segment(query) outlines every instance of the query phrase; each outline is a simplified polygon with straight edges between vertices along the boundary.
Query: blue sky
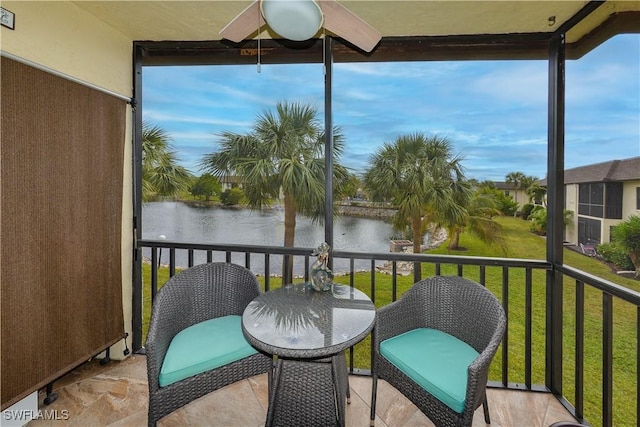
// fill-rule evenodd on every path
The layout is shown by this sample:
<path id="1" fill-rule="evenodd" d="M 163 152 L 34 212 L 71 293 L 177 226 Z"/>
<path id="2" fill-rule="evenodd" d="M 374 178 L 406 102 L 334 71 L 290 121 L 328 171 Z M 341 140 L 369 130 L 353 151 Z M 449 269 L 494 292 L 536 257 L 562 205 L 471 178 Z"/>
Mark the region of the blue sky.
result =
<path id="1" fill-rule="evenodd" d="M 546 175 L 547 139 L 547 61 L 457 61 L 448 62 L 360 63 L 334 64 L 333 120 L 345 135 L 345 151 L 340 162 L 358 172 L 365 170 L 371 155 L 385 142 L 391 142 L 401 135 L 416 132 L 447 137 L 452 141 L 455 154 L 461 154 L 467 177 L 485 180 L 504 181 L 507 173 L 517 171 L 540 178 Z M 259 73 L 256 65 L 231 66 L 145 67 L 143 71 L 143 120 L 166 129 L 182 164 L 199 175 L 198 163 L 202 156 L 216 150 L 217 135 L 224 131 L 243 133 L 248 132 L 258 115 L 273 108 L 278 101 L 291 101 L 307 103 L 317 108 L 323 121 L 324 91 L 323 68 L 321 64 L 262 65 Z M 566 61 L 566 135 L 565 164 L 567 168 L 640 155 L 640 35 L 618 35 L 577 61 Z"/>

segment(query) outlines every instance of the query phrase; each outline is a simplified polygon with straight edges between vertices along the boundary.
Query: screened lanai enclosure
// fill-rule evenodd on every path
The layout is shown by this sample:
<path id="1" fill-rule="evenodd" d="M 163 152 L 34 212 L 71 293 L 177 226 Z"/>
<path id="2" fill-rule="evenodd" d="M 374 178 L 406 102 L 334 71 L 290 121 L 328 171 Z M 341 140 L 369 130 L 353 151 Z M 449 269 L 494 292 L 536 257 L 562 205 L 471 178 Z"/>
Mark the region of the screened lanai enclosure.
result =
<path id="1" fill-rule="evenodd" d="M 145 80 L 161 67 L 252 67 L 255 81 L 279 66 L 299 67 L 301 79 L 290 83 L 313 87 L 313 102 L 320 114 L 323 137 L 323 239 L 333 248 L 331 259 L 346 267 L 337 282 L 359 287 L 380 307 L 398 299 L 418 278 L 434 275 L 463 275 L 488 287 L 500 299 L 510 323 L 491 370 L 489 387 L 553 394 L 581 423 L 604 426 L 637 424 L 640 412 L 640 292 L 628 282 L 571 266 L 564 244 L 566 68 L 617 35 L 640 32 L 640 1 L 472 1 L 323 1 L 324 21 L 309 35 L 291 35 L 260 15 L 260 2 L 234 1 L 129 2 L 125 1 L 3 2 L 2 51 L 2 363 L 2 410 L 22 401 L 94 356 L 120 358 L 128 351 L 143 353 L 149 308 L 166 274 L 173 275 L 181 268 L 220 259 L 255 268 L 265 291 L 309 276 L 313 246 L 236 244 L 230 241 L 189 242 L 143 236 L 145 214 L 142 199 L 142 133 L 150 102 Z M 515 61 L 534 61 L 544 74 L 544 113 L 535 118 L 547 153 L 543 161 L 547 188 L 546 252 L 540 259 L 352 251 L 340 244 L 333 214 L 337 158 L 329 154 L 349 135 L 347 128 L 336 129 L 346 113 L 339 95 L 350 89 L 341 79 L 341 67 L 363 64 L 371 71 L 389 64 L 418 64 L 435 67 L 446 61 Z M 351 374 L 371 374 L 371 350 L 368 341 L 346 352 Z M 230 90 L 226 106 L 230 111 L 249 101 Z M 627 141 L 640 156 L 640 135 Z M 413 264 L 411 275 L 399 275 L 399 265 Z M 279 275 L 271 276 L 272 266 L 289 265 Z M 429 94 L 419 94 L 406 103 L 422 98 L 427 105 Z M 358 86 L 360 93 L 385 89 Z M 377 271 L 381 263 L 388 265 L 388 275 Z M 229 85 L 240 76 L 228 72 Z M 236 118 L 250 124 L 251 117 Z"/>

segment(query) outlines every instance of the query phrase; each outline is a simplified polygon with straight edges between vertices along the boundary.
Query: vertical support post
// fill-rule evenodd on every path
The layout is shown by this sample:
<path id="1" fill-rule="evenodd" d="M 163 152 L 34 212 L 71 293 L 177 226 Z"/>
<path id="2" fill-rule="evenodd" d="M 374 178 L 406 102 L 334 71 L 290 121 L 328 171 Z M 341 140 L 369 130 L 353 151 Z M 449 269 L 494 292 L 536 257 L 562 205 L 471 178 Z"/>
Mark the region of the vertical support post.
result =
<path id="1" fill-rule="evenodd" d="M 414 284 L 422 279 L 421 264 L 420 262 L 414 262 L 413 264 L 413 268 Z M 461 276 L 460 272 L 458 275 Z"/>
<path id="2" fill-rule="evenodd" d="M 333 230 L 333 153 L 334 144 L 333 137 L 332 102 L 332 75 L 333 71 L 332 38 L 325 35 L 323 43 L 323 61 L 325 81 L 324 115 L 325 117 L 325 212 L 324 216 L 325 232 L 325 240 L 333 251 L 334 247 Z M 332 257 L 329 257 L 328 267 L 332 269 Z"/>
<path id="3" fill-rule="evenodd" d="M 509 371 L 509 357 L 508 359 L 509 351 L 509 329 L 506 327 L 502 342 L 502 383 L 506 388 L 509 383 L 508 373 Z M 507 318 L 509 317 L 509 267 L 505 266 L 502 269 L 502 305 Z"/>
<path id="4" fill-rule="evenodd" d="M 638 349 L 638 343 L 640 343 L 640 307 L 638 307 L 636 311 L 636 345 Z M 636 350 L 636 388 L 640 383 L 640 351 Z M 640 420 L 640 398 L 636 398 L 636 418 Z M 635 392 L 640 395 L 640 391 L 638 390 Z"/>
<path id="5" fill-rule="evenodd" d="M 158 271 L 160 263 L 160 257 L 158 257 L 158 248 L 154 247 L 151 250 L 151 263 L 150 267 L 151 271 L 151 301 L 152 305 L 155 300 L 157 294 L 158 286 Z"/>
<path id="6" fill-rule="evenodd" d="M 613 332 L 613 296 L 607 293 L 603 293 L 603 304 L 602 311 L 603 323 L 602 327 L 603 331 L 602 344 L 602 369 L 603 373 L 602 378 L 602 427 L 613 427 Z"/>
<path id="7" fill-rule="evenodd" d="M 556 267 L 563 265 L 563 238 L 564 224 L 563 219 L 564 197 L 564 140 L 565 100 L 565 38 L 564 33 L 556 33 L 549 42 L 548 133 L 548 149 L 547 234 L 546 247 L 547 261 L 553 266 L 547 273 L 547 280 L 546 305 L 547 309 L 546 328 L 546 384 L 553 394 L 562 395 L 562 346 L 563 336 L 562 332 L 563 300 L 563 275 Z"/>
<path id="8" fill-rule="evenodd" d="M 176 268 L 175 247 L 174 249 L 173 247 L 169 249 L 169 273 L 170 277 L 171 277 L 175 276 L 176 272 Z M 229 262 L 231 261 L 226 261 Z"/>
<path id="9" fill-rule="evenodd" d="M 575 415 L 578 420 L 584 419 L 584 348 L 585 330 L 584 326 L 585 322 L 584 304 L 584 283 L 576 280 L 575 313 L 576 311 L 575 328 L 575 390 Z"/>
<path id="10" fill-rule="evenodd" d="M 105 365 L 109 363 L 111 361 L 110 356 L 110 347 L 108 347 L 105 351 L 105 357 L 101 360 L 100 361 L 100 365 L 104 366 Z"/>
<path id="11" fill-rule="evenodd" d="M 133 93 L 133 116 L 132 120 L 133 134 L 133 213 L 134 229 L 132 233 L 134 253 L 133 260 L 132 321 L 132 348 L 135 353 L 142 348 L 142 297 L 143 293 L 142 286 L 142 251 L 137 242 L 141 239 L 142 231 L 141 213 L 142 209 L 142 112 L 141 108 L 142 94 L 142 47 L 134 43 L 133 56 L 133 80 L 134 84 Z"/>
<path id="12" fill-rule="evenodd" d="M 532 381 L 532 305 L 533 307 L 532 298 L 532 268 L 526 268 L 525 273 L 525 385 L 527 389 L 531 389 Z"/>
<path id="13" fill-rule="evenodd" d="M 46 396 L 43 402 L 46 406 L 54 402 L 58 398 L 58 394 L 54 392 L 53 391 L 53 382 L 51 382 L 46 385 Z"/>

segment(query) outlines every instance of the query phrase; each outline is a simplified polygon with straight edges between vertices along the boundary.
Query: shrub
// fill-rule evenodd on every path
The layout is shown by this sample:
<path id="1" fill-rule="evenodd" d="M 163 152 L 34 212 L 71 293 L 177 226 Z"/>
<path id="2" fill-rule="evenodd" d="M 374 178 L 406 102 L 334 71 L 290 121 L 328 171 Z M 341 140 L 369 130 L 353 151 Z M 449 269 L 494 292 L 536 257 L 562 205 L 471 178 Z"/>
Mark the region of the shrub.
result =
<path id="1" fill-rule="evenodd" d="M 230 206 L 240 204 L 244 197 L 244 193 L 241 189 L 237 188 L 233 188 L 224 191 L 220 197 L 222 203 L 226 206 Z"/>
<path id="2" fill-rule="evenodd" d="M 527 220 L 529 216 L 533 210 L 535 206 L 532 204 L 529 203 L 522 206 L 521 215 L 523 220 Z"/>
<path id="3" fill-rule="evenodd" d="M 501 211 L 503 215 L 509 216 L 513 216 L 516 212 L 518 205 L 518 203 L 514 201 L 512 197 L 504 194 L 504 192 L 497 190 L 494 184 L 494 188 L 484 186 L 479 189 L 479 194 L 490 194 L 494 197 L 497 202 L 496 208 Z"/>
<path id="4" fill-rule="evenodd" d="M 618 247 L 623 248 L 628 255 L 634 265 L 635 273 L 635 278 L 640 278 L 640 216 L 636 215 L 632 215 L 625 221 L 612 228 L 612 237 L 615 239 L 615 243 Z"/>
<path id="5" fill-rule="evenodd" d="M 596 249 L 599 255 L 606 261 L 614 264 L 618 269 L 623 270 L 636 270 L 629 256 L 625 250 L 612 243 L 602 243 L 604 244 L 597 245 Z"/>
<path id="6" fill-rule="evenodd" d="M 536 234 L 542 235 L 546 235 L 547 231 L 547 209 L 541 206 L 535 206 L 532 210 L 529 216 L 531 223 L 530 230 Z M 566 226 L 572 223 L 573 211 L 568 210 L 564 209 L 563 212 L 563 224 Z"/>
<path id="7" fill-rule="evenodd" d="M 508 216 L 512 216 L 517 212 L 518 203 L 511 198 L 511 196 L 507 196 L 502 193 L 500 197 L 499 195 L 498 201 L 500 205 L 499 209 L 504 215 Z"/>
<path id="8" fill-rule="evenodd" d="M 547 210 L 542 207 L 538 206 L 533 208 L 529 216 L 528 216 L 531 222 L 530 228 L 533 233 L 541 235 L 546 235 Z"/>

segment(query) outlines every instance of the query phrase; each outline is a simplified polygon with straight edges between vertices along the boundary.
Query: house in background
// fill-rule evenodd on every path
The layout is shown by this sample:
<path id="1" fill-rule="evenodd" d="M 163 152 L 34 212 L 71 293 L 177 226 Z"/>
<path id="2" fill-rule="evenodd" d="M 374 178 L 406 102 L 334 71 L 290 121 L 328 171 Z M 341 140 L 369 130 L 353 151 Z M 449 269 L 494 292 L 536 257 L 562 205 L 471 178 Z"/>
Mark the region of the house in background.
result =
<path id="1" fill-rule="evenodd" d="M 530 203 L 530 198 L 526 191 L 524 188 L 516 189 L 513 183 L 509 183 L 502 181 L 494 181 L 497 190 L 503 192 L 506 196 L 510 196 L 518 205 L 518 210 L 521 210 L 524 205 Z"/>
<path id="2" fill-rule="evenodd" d="M 640 156 L 626 159 L 609 161 L 565 170 L 564 182 L 565 200 L 565 209 L 574 212 L 573 221 L 565 230 L 565 241 L 575 244 L 597 244 L 610 242 L 611 228 L 625 220 L 630 216 L 640 214 Z M 547 185 L 546 179 L 539 183 L 543 186 Z"/>
<path id="3" fill-rule="evenodd" d="M 224 175 L 218 178 L 221 185 L 221 191 L 225 191 L 233 188 L 237 188 L 244 189 L 244 183 L 241 177 L 237 176 L 229 175 Z"/>

